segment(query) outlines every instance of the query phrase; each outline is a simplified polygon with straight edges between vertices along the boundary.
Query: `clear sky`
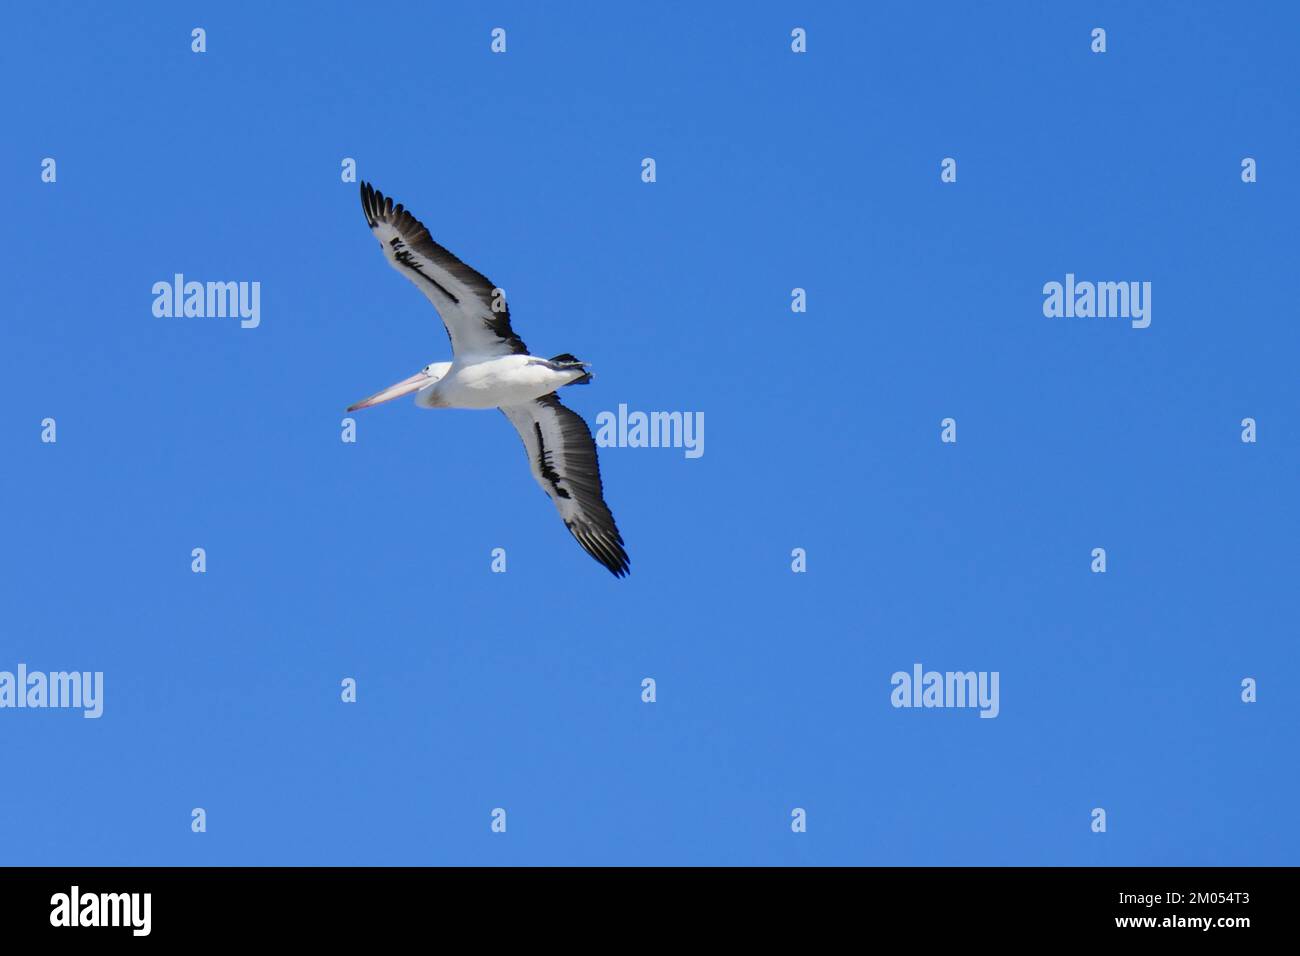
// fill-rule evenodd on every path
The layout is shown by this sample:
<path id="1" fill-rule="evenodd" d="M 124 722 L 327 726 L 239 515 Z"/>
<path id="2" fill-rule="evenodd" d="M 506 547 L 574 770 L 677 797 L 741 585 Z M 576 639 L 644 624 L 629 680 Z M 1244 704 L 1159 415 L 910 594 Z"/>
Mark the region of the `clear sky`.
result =
<path id="1" fill-rule="evenodd" d="M 0 77 L 4 84 L 3 374 L 0 670 L 103 672 L 103 712 L 0 708 L 0 864 L 1298 864 L 1297 813 L 1297 348 L 1296 9 L 1293 4 L 996 4 L 327 4 L 307 12 L 260 4 L 28 4 L 5 11 Z M 586 418 L 614 409 L 703 412 L 706 449 L 603 448 L 606 490 L 633 559 L 630 578 L 616 580 L 575 546 L 529 473 L 518 437 L 497 412 L 423 411 L 406 400 L 357 413 L 357 442 L 340 440 L 345 406 L 450 353 L 429 303 L 384 263 L 341 165 L 346 158 L 509 294 L 516 331 L 542 356 L 569 351 L 593 363 L 595 382 L 563 395 Z M 259 327 L 230 318 L 156 318 L 151 287 L 180 273 L 190 280 L 260 282 Z M 1046 318 L 1043 285 L 1076 280 L 1151 283 L 1149 328 L 1118 318 Z M 892 707 L 892 674 L 924 670 L 998 672 L 1000 710 Z M 491 572 L 491 549 L 506 549 L 507 573 Z"/>

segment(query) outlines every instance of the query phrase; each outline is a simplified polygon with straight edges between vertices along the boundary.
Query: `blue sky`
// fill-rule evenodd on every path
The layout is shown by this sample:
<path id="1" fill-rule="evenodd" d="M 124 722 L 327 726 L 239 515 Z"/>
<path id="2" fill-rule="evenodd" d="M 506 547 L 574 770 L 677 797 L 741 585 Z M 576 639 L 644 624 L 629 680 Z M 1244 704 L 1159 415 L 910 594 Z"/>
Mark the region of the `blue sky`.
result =
<path id="1" fill-rule="evenodd" d="M 7 11 L 0 74 L 6 86 L 4 331 L 0 669 L 104 671 L 104 713 L 0 709 L 0 864 L 1297 864 L 1297 428 L 1295 8 L 1286 4 L 930 4 L 326 5 L 307 14 L 252 4 L 157 4 L 130 9 L 44 4 Z M 449 353 L 429 303 L 383 263 L 340 162 L 417 213 L 436 238 L 508 290 L 516 328 L 537 354 L 572 352 L 594 363 L 596 381 L 563 397 L 587 418 L 618 407 L 704 412 L 707 450 L 604 448 L 606 490 L 632 556 L 632 577 L 616 581 L 570 541 L 500 414 L 418 410 L 408 400 L 358 413 L 358 442 L 339 440 L 345 406 Z M 999 672 L 1001 713 L 891 707 L 891 674 L 925 668 Z M 173 277 L 261 282 L 261 323 L 153 316 L 151 286 Z M 1065 278 L 1152 283 L 1152 323 L 1044 317 L 1042 286 Z M 1241 182 L 1242 157 L 1258 160 L 1258 183 Z M 808 53 L 790 52 L 792 28 L 807 29 Z M 493 27 L 507 29 L 507 53 L 488 50 Z M 939 182 L 944 157 L 958 160 L 957 183 Z M 507 549 L 508 573 L 490 573 L 494 547 Z M 357 679 L 357 703 L 340 702 L 342 678 Z M 190 52 L 193 27 L 207 29 L 207 53 Z M 1092 28 L 1107 29 L 1107 52 L 1089 51 Z M 1257 419 L 1258 442 L 1240 441 L 1242 418 Z M 191 573 L 192 548 L 207 549 L 207 573 Z M 192 808 L 207 810 L 207 833 L 190 832 Z M 939 441 L 944 417 L 958 421 L 957 443 Z M 1107 549 L 1107 573 L 1089 571 L 1094 547 Z M 1240 701 L 1244 677 L 1258 680 L 1258 702 Z M 794 287 L 807 289 L 808 312 L 790 311 Z M 495 807 L 507 809 L 507 833 L 489 831 Z M 807 573 L 791 573 L 794 547 L 807 549 Z M 57 182 L 41 182 L 42 158 L 57 160 Z M 641 182 L 642 158 L 657 160 L 657 182 Z M 641 702 L 642 678 L 657 680 L 657 702 Z"/>

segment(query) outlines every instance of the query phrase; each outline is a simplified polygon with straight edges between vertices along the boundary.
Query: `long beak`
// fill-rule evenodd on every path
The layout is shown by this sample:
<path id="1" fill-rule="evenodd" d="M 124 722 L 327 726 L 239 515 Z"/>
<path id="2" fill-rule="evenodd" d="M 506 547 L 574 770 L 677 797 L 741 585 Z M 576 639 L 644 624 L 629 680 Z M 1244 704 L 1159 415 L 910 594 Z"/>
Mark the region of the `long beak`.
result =
<path id="1" fill-rule="evenodd" d="M 418 390 L 430 383 L 430 376 L 422 371 L 350 406 L 347 410 L 349 412 L 381 404 Z"/>

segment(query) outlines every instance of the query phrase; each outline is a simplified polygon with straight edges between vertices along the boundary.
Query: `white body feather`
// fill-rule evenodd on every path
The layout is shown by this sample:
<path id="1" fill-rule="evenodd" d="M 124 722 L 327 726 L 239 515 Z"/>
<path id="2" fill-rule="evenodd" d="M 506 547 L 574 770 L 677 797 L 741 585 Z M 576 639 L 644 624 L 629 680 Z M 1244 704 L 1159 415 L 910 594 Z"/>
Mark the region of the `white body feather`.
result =
<path id="1" fill-rule="evenodd" d="M 527 355 L 508 355 L 467 362 L 439 363 L 429 369 L 432 374 L 443 364 L 447 364 L 447 371 L 435 383 L 420 390 L 415 403 L 424 408 L 488 409 L 525 404 L 552 392 L 584 375 L 583 369 L 555 370 L 547 360 Z"/>

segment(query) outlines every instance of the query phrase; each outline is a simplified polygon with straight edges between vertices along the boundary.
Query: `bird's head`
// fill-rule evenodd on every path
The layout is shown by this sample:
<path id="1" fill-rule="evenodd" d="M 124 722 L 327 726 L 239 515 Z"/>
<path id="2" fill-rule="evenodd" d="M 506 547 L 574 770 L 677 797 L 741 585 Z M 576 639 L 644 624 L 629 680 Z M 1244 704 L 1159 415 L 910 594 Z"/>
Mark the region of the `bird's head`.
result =
<path id="1" fill-rule="evenodd" d="M 434 385 L 445 375 L 451 363 L 431 363 L 413 375 L 382 390 L 350 406 L 346 411 L 350 412 L 380 404 Z"/>

